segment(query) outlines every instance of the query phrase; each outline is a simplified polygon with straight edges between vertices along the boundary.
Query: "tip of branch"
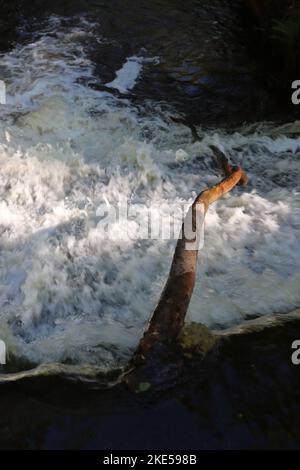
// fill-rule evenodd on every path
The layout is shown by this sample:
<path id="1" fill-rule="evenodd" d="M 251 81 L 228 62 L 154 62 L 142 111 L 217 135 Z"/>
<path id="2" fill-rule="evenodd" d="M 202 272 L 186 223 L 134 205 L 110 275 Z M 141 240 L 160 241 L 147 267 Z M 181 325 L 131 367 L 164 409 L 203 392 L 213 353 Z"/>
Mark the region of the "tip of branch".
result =
<path id="1" fill-rule="evenodd" d="M 245 172 L 244 171 L 240 166 L 236 166 L 238 167 L 232 167 L 235 168 L 241 172 L 241 175 L 240 180 L 238 184 L 238 185 L 243 186 L 247 185 L 249 179 Z"/>
<path id="2" fill-rule="evenodd" d="M 224 153 L 217 147 L 213 145 L 210 146 L 210 147 L 218 161 L 218 162 L 222 168 L 225 174 L 225 176 L 230 176 L 235 169 L 236 168 L 232 167 Z M 241 167 L 237 167 L 239 168 L 241 172 L 241 176 L 240 180 L 238 184 L 244 186 L 248 183 L 248 178 L 247 176 Z"/>

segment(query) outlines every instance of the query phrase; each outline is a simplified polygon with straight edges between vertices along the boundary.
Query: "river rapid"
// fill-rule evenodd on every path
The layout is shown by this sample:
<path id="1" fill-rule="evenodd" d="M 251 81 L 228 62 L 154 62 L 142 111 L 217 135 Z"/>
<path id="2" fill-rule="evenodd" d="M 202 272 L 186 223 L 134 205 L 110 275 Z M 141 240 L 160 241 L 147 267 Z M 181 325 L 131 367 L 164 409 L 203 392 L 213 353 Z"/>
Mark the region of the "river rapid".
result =
<path id="1" fill-rule="evenodd" d="M 242 42 L 243 32 L 234 8 L 227 1 L 173 3 L 162 1 L 133 3 L 113 2 L 95 2 L 86 9 L 76 3 L 67 13 L 57 10 L 46 14 L 31 11 L 20 20 L 14 43 L 0 54 L 0 79 L 6 82 L 7 102 L 0 109 L 0 338 L 6 342 L 9 361 L 4 371 L 10 371 L 10 357 L 17 369 L 42 364 L 61 363 L 80 366 L 115 367 L 126 364 L 141 336 L 166 280 L 176 240 L 138 239 L 123 236 L 125 220 L 121 218 L 115 225 L 116 239 L 106 239 L 98 227 L 97 208 L 114 206 L 125 201 L 131 205 L 154 206 L 158 216 L 172 204 L 188 206 L 199 191 L 216 183 L 222 176 L 214 161 L 210 146 L 217 145 L 238 164 L 242 165 L 250 179 L 246 190 L 237 189 L 211 207 L 206 217 L 205 243 L 200 253 L 197 281 L 187 319 L 221 329 L 261 315 L 289 312 L 300 305 L 299 221 L 300 217 L 300 151 L 299 122 L 280 124 L 269 122 L 244 123 L 260 105 L 261 91 L 255 84 L 255 74 Z M 173 118 L 196 125 L 200 140 L 194 143 L 190 128 Z"/>

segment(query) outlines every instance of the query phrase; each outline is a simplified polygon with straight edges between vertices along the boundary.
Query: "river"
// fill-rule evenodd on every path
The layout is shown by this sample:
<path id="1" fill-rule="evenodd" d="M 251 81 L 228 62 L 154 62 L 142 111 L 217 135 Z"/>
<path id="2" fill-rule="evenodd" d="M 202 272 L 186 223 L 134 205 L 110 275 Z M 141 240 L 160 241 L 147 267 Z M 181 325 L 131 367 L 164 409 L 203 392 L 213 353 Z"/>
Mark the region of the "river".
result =
<path id="1" fill-rule="evenodd" d="M 124 236 L 124 221 L 121 217 L 114 225 L 115 237 L 107 239 L 99 229 L 99 207 L 114 207 L 121 202 L 129 202 L 132 208 L 153 206 L 156 217 L 173 204 L 188 206 L 199 191 L 216 183 L 221 175 L 214 162 L 210 146 L 217 145 L 247 172 L 250 181 L 246 190 L 237 189 L 210 209 L 206 219 L 205 242 L 200 254 L 198 278 L 187 318 L 218 330 L 267 314 L 288 312 L 300 306 L 300 260 L 295 255 L 300 249 L 300 150 L 299 123 L 260 122 L 261 106 L 269 97 L 257 80 L 257 71 L 246 47 L 239 6 L 227 1 L 121 1 L 70 2 L 64 6 L 44 2 L 24 7 L 13 40 L 0 54 L 0 79 L 6 82 L 7 102 L 0 109 L 0 211 L 0 333 L 7 346 L 8 362 L 1 377 L 5 383 L 5 373 L 30 369 L 41 364 L 64 364 L 72 375 L 72 367 L 111 369 L 125 365 L 136 347 L 166 280 L 175 244 L 175 239 L 139 239 Z M 190 125 L 196 126 L 200 140 L 194 142 Z M 134 220 L 130 230 L 136 231 Z M 138 217 L 147 217 L 142 210 Z"/>

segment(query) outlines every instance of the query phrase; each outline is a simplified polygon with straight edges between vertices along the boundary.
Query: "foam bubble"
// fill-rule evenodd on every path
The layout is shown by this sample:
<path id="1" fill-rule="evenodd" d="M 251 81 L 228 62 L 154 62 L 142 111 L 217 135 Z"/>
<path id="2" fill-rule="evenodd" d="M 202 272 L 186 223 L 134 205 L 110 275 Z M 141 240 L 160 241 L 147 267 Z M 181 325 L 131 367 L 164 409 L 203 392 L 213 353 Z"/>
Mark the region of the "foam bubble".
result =
<path id="1" fill-rule="evenodd" d="M 133 57 L 128 58 L 122 68 L 116 72 L 116 78 L 111 82 L 106 84 L 106 87 L 113 88 L 117 89 L 120 93 L 126 94 L 134 87 L 141 72 L 143 67 L 143 59 L 135 56 L 131 56 Z"/>

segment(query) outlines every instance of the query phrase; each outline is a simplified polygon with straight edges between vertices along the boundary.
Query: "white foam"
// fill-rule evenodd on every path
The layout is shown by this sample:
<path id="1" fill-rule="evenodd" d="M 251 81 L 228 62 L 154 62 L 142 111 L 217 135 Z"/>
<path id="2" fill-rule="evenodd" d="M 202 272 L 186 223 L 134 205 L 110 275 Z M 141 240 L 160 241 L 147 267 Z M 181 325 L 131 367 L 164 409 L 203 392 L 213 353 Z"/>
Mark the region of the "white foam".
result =
<path id="1" fill-rule="evenodd" d="M 116 72 L 116 78 L 112 81 L 106 84 L 106 87 L 110 88 L 117 89 L 120 93 L 125 94 L 134 88 L 139 78 L 143 68 L 143 64 L 151 62 L 157 64 L 159 60 L 158 58 L 149 58 L 134 56 L 128 58 L 124 64 L 121 69 Z"/>
<path id="2" fill-rule="evenodd" d="M 250 175 L 250 183 L 247 189 L 238 189 L 209 209 L 207 217 L 205 245 L 199 256 L 199 273 L 188 317 L 211 326 L 223 326 L 238 322 L 250 315 L 292 310 L 300 304 L 300 282 L 299 236 L 300 138 L 286 137 L 280 129 L 272 134 L 264 130 L 232 134 L 202 132 L 202 142 L 191 143 L 190 130 L 171 122 L 154 105 L 141 116 L 129 102 L 118 100 L 107 93 L 100 93 L 87 85 L 95 79 L 93 67 L 83 46 L 88 35 L 95 39 L 91 26 L 62 26 L 56 17 L 57 36 L 44 32 L 30 44 L 19 46 L 1 57 L 8 93 L 8 104 L 1 108 L 0 135 L 0 338 L 5 341 L 8 352 L 35 362 L 71 361 L 76 363 L 111 364 L 126 360 L 137 343 L 165 282 L 175 245 L 174 241 L 138 241 L 130 239 L 105 241 L 97 229 L 97 209 L 105 200 L 111 205 L 122 199 L 163 208 L 170 204 L 191 202 L 196 193 L 219 180 L 221 173 L 212 164 L 210 144 L 221 145 Z"/>

